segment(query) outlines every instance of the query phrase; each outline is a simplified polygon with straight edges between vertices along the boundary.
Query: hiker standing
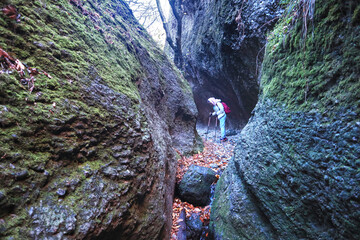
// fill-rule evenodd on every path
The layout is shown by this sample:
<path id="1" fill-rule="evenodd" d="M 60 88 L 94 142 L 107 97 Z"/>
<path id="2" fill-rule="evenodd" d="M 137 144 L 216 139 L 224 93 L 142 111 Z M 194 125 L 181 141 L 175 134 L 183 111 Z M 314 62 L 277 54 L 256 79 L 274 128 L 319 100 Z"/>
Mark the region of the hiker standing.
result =
<path id="1" fill-rule="evenodd" d="M 225 132 L 225 125 L 226 115 L 223 104 L 222 104 L 220 99 L 216 99 L 213 97 L 212 97 L 208 99 L 208 102 L 212 104 L 214 112 L 210 113 L 213 116 L 217 115 L 217 117 L 219 120 L 220 124 L 221 136 L 220 141 L 225 142 L 223 141 L 227 141 L 226 135 Z"/>

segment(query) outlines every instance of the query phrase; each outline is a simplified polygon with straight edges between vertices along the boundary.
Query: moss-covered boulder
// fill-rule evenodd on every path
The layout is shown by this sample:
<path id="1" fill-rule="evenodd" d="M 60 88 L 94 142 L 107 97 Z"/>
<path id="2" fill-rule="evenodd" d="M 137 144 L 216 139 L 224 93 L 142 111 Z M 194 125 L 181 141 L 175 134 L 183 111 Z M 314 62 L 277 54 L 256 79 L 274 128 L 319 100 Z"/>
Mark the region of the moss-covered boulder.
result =
<path id="1" fill-rule="evenodd" d="M 160 51 L 145 31 L 136 21 L 124 1 L 71 0 L 49 1 L 35 1 L 14 0 L 1 2 L 1 9 L 12 4 L 20 15 L 17 22 L 4 12 L 0 12 L 0 47 L 14 58 L 18 59 L 29 67 L 35 67 L 50 74 L 52 78 L 41 75 L 37 76 L 34 89 L 31 93 L 16 71 L 2 71 L 0 77 L 0 239 L 8 239 L 156 239 L 168 237 L 171 223 L 172 200 L 175 181 L 176 149 L 184 153 L 190 153 L 199 142 L 195 129 L 197 111 L 192 98 L 191 89 L 181 75 Z"/>
<path id="2" fill-rule="evenodd" d="M 315 1 L 289 1 L 289 7 L 278 24 L 268 37 L 268 43 L 261 76 L 261 96 L 248 125 L 243 129 L 233 160 L 220 179 L 216 188 L 215 199 L 212 210 L 211 223 L 216 239 L 356 239 L 360 237 L 359 227 L 360 207 L 360 173 L 360 138 L 360 60 L 360 35 L 359 6 L 356 1 L 319 0 Z"/>

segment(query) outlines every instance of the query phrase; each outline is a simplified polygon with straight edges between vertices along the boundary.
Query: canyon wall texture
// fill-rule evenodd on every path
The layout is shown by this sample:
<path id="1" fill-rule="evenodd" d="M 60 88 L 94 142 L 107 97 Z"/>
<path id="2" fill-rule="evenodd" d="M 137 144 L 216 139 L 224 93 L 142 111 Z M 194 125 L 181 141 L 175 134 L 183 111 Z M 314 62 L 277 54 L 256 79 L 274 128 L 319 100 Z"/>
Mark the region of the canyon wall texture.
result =
<path id="1" fill-rule="evenodd" d="M 176 154 L 174 148 L 185 154 L 194 151 L 194 146 L 201 147 L 195 128 L 197 112 L 190 87 L 180 74 L 155 45 L 147 33 L 136 21 L 124 1 L 71 0 L 49 1 L 33 1 L 16 0 L 1 2 L 0 20 L 0 47 L 14 59 L 19 59 L 27 69 L 37 68 L 50 74 L 52 78 L 38 74 L 34 83 L 25 79 L 30 79 L 28 74 L 22 77 L 15 70 L 7 71 L 5 57 L 2 51 L 0 83 L 0 239 L 151 239 L 168 238 L 171 225 L 172 200 L 175 180 Z"/>
<path id="2" fill-rule="evenodd" d="M 215 239 L 358 239 L 360 235 L 360 172 L 360 58 L 360 7 L 356 1 L 317 0 L 315 1 L 289 1 L 288 7 L 274 29 L 268 35 L 268 42 L 262 68 L 259 100 L 247 125 L 243 130 L 232 161 L 218 182 L 215 193 L 215 200 L 212 208 L 211 221 Z"/>
<path id="3" fill-rule="evenodd" d="M 227 119 L 228 128 L 241 128 L 246 124 L 257 101 L 259 90 L 258 78 L 266 41 L 266 32 L 273 27 L 282 11 L 283 6 L 277 1 L 262 1 L 252 0 L 248 1 L 238 0 L 215 1 L 203 0 L 184 1 L 184 10 L 182 42 L 183 53 L 185 62 L 184 73 L 193 90 L 195 100 L 199 113 L 199 123 L 206 124 L 211 107 L 207 102 L 208 97 L 220 98 L 233 110 Z"/>

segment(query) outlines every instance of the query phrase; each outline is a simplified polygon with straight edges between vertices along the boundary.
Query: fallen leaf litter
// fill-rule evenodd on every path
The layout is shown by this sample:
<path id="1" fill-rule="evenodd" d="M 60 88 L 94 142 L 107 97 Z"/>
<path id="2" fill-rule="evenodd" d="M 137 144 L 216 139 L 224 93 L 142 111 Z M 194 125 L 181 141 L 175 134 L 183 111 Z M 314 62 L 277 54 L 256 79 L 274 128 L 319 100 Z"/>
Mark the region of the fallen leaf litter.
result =
<path id="1" fill-rule="evenodd" d="M 206 167 L 213 169 L 216 173 L 217 180 L 219 179 L 221 172 L 224 170 L 232 156 L 235 144 L 232 140 L 220 144 L 209 140 L 204 142 L 204 148 L 203 152 L 199 152 L 196 154 L 187 158 L 182 156 L 178 161 L 177 165 L 177 169 L 176 182 L 179 183 L 186 172 L 191 165 L 196 165 Z M 186 214 L 186 218 L 190 217 L 192 213 L 200 213 L 200 219 L 203 223 L 204 226 L 209 225 L 211 209 L 210 205 L 203 207 L 197 207 L 190 204 L 186 202 L 182 202 L 179 198 L 175 198 L 173 204 L 173 222 L 171 236 L 173 240 L 177 239 L 177 234 L 179 226 L 179 218 L 181 210 L 185 209 Z"/>

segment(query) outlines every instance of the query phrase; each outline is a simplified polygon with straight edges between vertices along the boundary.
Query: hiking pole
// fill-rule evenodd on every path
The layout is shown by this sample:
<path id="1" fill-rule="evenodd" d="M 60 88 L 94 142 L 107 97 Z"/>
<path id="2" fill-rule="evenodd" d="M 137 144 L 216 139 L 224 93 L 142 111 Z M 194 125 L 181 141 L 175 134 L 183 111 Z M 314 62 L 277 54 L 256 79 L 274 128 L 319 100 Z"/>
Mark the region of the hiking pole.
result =
<path id="1" fill-rule="evenodd" d="M 208 124 L 207 128 L 205 141 L 207 141 L 208 132 L 209 132 L 210 121 L 211 119 L 211 115 L 209 115 Z"/>
<path id="2" fill-rule="evenodd" d="M 216 136 L 217 124 L 217 120 L 218 120 L 216 116 L 215 129 L 214 142 L 216 142 Z"/>

